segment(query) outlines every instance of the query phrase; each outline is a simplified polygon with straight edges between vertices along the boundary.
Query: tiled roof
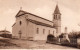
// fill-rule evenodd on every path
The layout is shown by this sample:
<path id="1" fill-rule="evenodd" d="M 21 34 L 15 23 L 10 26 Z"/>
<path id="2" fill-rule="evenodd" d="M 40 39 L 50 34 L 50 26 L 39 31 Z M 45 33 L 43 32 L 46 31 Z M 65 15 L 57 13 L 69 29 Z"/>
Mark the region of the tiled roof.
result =
<path id="1" fill-rule="evenodd" d="M 37 25 L 40 25 L 53 28 L 53 26 L 48 24 L 37 21 L 30 19 L 26 19 L 29 21 Z"/>
<path id="2" fill-rule="evenodd" d="M 29 14 L 42 19 L 53 23 L 53 22 L 47 19 L 41 17 L 28 12 L 21 10 L 20 10 L 16 16 L 17 17 L 27 14 Z M 20 11 L 21 13 L 22 11 L 22 14 L 18 15 Z"/>

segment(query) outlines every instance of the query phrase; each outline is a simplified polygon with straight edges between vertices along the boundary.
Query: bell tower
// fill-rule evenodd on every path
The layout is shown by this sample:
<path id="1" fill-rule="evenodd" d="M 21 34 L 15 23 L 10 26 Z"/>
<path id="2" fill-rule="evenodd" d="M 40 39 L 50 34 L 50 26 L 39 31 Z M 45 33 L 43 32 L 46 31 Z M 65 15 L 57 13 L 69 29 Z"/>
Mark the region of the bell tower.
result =
<path id="1" fill-rule="evenodd" d="M 53 23 L 54 21 L 53 25 L 56 30 L 57 36 L 61 34 L 61 15 L 60 11 L 58 7 L 58 6 L 57 4 L 53 14 Z"/>

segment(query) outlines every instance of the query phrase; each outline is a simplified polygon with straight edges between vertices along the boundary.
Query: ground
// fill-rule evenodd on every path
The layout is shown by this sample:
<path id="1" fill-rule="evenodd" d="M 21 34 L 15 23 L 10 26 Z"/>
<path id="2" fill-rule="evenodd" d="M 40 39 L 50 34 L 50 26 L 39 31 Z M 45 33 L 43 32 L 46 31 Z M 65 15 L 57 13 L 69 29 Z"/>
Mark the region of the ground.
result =
<path id="1" fill-rule="evenodd" d="M 53 44 L 46 43 L 42 43 L 35 41 L 30 41 L 17 39 L 10 39 L 4 38 L 6 39 L 0 39 L 0 48 L 3 49 L 78 49 L 76 48 L 64 46 Z"/>

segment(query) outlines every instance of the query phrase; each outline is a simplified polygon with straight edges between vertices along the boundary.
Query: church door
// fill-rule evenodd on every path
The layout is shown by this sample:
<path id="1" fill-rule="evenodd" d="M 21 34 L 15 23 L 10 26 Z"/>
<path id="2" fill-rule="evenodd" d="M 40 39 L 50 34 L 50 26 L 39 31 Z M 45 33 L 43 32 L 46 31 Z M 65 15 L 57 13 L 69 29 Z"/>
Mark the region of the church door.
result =
<path id="1" fill-rule="evenodd" d="M 22 34 L 20 30 L 19 32 L 19 39 L 21 39 L 21 34 Z"/>

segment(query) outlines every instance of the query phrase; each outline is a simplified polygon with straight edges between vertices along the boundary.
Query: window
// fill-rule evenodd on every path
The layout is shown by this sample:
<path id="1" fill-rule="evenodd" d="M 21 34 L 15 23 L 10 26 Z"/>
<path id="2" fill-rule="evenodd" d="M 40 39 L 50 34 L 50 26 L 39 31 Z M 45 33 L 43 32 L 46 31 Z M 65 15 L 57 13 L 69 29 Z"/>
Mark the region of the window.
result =
<path id="1" fill-rule="evenodd" d="M 20 22 L 20 26 L 22 24 L 21 20 Z"/>
<path id="2" fill-rule="evenodd" d="M 54 14 L 54 18 L 55 20 L 55 16 Z"/>
<path id="3" fill-rule="evenodd" d="M 54 18 L 55 20 L 55 15 Z"/>
<path id="4" fill-rule="evenodd" d="M 54 35 L 54 30 L 53 33 Z"/>
<path id="5" fill-rule="evenodd" d="M 39 34 L 39 28 L 37 28 L 37 34 Z"/>
<path id="6" fill-rule="evenodd" d="M 45 29 L 43 29 L 43 35 L 45 33 Z"/>
<path id="7" fill-rule="evenodd" d="M 55 13 L 54 18 L 54 19 L 58 19 L 56 18 L 58 17 Z"/>

